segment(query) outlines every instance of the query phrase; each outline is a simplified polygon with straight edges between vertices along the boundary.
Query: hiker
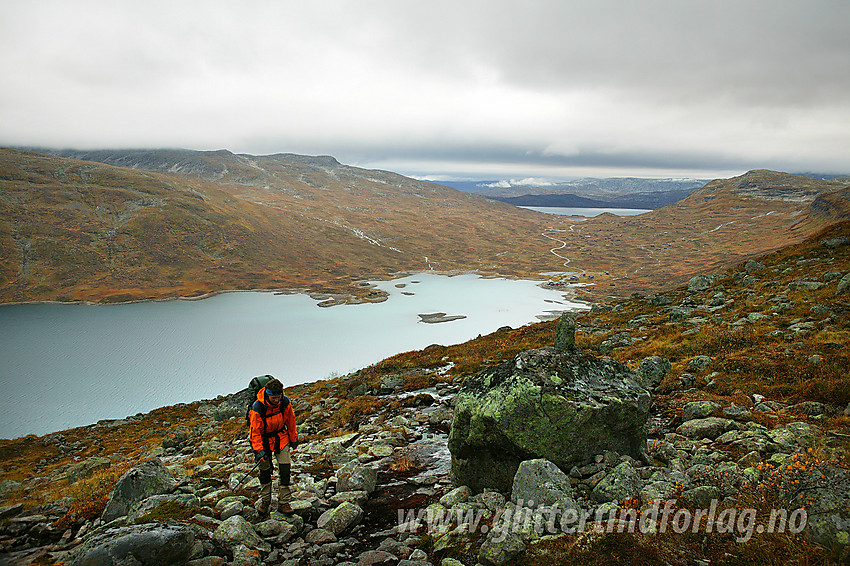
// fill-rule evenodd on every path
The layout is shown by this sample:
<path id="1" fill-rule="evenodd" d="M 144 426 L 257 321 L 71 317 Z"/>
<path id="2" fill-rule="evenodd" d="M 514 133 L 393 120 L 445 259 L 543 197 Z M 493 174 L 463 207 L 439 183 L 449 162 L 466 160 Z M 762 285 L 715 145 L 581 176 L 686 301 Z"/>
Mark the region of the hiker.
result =
<path id="1" fill-rule="evenodd" d="M 277 461 L 279 468 L 279 480 L 278 511 L 285 513 L 293 512 L 290 505 L 292 494 L 290 484 L 291 462 L 290 451 L 296 449 L 298 444 L 295 417 L 289 398 L 283 394 L 283 385 L 278 379 L 271 379 L 257 394 L 257 399 L 251 407 L 248 413 L 250 425 L 250 439 L 255 458 L 259 463 L 260 498 L 256 508 L 263 517 L 268 514 L 271 501 L 272 489 L 271 479 L 272 471 L 272 457 Z"/>

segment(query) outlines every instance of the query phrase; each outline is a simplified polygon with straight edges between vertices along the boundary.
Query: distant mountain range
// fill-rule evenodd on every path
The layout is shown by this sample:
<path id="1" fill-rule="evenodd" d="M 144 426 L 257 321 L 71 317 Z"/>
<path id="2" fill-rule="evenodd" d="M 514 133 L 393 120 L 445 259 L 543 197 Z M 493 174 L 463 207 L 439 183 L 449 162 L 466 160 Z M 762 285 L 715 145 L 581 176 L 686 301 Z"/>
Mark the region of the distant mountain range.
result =
<path id="1" fill-rule="evenodd" d="M 505 181 L 447 182 L 446 184 L 455 188 L 518 206 L 556 207 L 615 208 L 656 209 L 679 201 L 686 197 L 693 191 L 705 185 L 709 180 L 689 179 L 586 178 L 568 182 L 538 185 L 515 183 Z"/>
<path id="2" fill-rule="evenodd" d="M 593 300 L 674 286 L 694 274 L 712 270 L 793 243 L 848 216 L 848 179 L 819 180 L 769 171 L 754 171 L 733 179 L 712 181 L 679 201 L 638 217 L 622 218 L 607 214 L 578 223 L 389 172 L 349 167 L 328 156 L 234 154 L 228 151 L 152 150 L 62 151 L 51 154 L 0 148 L 0 302 L 48 300 L 109 302 L 194 296 L 230 289 L 300 289 L 380 300 L 362 281 L 425 270 L 540 278 L 540 273 L 575 272 L 581 281 L 595 284 L 584 289 Z M 601 189 L 605 202 L 647 191 L 645 182 L 625 179 Z M 667 180 L 668 192 L 691 190 L 675 184 L 696 182 Z M 573 196 L 596 201 L 588 190 Z"/>

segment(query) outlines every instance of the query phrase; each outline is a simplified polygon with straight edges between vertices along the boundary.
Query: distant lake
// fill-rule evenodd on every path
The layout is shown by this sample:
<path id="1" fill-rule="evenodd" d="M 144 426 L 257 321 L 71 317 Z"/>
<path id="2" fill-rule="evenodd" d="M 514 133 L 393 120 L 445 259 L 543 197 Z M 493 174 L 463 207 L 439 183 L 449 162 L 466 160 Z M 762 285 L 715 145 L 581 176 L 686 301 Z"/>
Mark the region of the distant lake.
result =
<path id="1" fill-rule="evenodd" d="M 567 207 L 549 207 L 521 206 L 521 208 L 549 214 L 575 216 L 594 217 L 607 212 L 620 216 L 631 216 L 651 212 L 651 209 L 637 209 L 615 208 L 589 208 Z"/>
<path id="2" fill-rule="evenodd" d="M 471 275 L 448 277 L 425 273 L 375 284 L 391 296 L 383 303 L 318 308 L 317 301 L 305 295 L 281 295 L 265 292 L 234 292 L 194 301 L 183 300 L 116 305 L 44 304 L 0 306 L 0 438 L 46 433 L 132 415 L 166 405 L 207 399 L 244 389 L 252 376 L 270 373 L 289 386 L 357 370 L 392 355 L 434 344 L 457 344 L 507 325 L 518 327 L 557 311 L 585 309 L 588 305 L 566 301 L 561 292 L 540 287 L 537 282 L 487 278 Z M 421 323 L 419 315 L 441 312 L 467 318 L 432 324 Z"/>

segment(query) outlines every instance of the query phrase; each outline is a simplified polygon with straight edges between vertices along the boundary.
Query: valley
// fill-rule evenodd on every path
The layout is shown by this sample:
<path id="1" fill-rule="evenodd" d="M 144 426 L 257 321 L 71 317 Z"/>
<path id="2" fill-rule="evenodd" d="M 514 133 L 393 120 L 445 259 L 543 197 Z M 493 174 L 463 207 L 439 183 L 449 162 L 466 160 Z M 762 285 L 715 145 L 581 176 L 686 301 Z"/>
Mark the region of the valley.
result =
<path id="1" fill-rule="evenodd" d="M 116 302 L 201 296 L 230 289 L 286 289 L 328 294 L 338 303 L 383 300 L 360 282 L 423 271 L 544 279 L 541 273 L 564 271 L 564 255 L 585 300 L 602 302 L 634 293 L 663 290 L 686 279 L 801 240 L 848 215 L 848 179 L 820 180 L 768 171 L 753 171 L 733 179 L 713 181 L 681 201 L 639 216 L 625 218 L 607 214 L 581 221 L 539 213 L 385 171 L 368 170 L 342 165 L 332 157 L 283 154 L 260 156 L 181 150 L 62 152 L 58 155 L 6 149 L 0 151 L 0 302 L 61 301 Z M 562 245 L 554 255 L 548 234 L 557 234 Z"/>

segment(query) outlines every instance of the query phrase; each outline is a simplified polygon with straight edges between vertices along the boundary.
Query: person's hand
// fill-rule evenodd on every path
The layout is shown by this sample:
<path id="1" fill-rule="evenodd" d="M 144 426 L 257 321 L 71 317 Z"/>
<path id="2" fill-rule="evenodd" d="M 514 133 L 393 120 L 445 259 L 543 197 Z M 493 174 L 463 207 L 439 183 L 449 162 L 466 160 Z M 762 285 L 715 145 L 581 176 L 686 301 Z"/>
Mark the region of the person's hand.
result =
<path id="1" fill-rule="evenodd" d="M 269 452 L 265 450 L 261 450 L 255 453 L 255 458 L 258 462 L 261 461 L 265 460 L 270 462 L 271 458 Z"/>
<path id="2" fill-rule="evenodd" d="M 297 440 L 294 440 L 290 441 L 290 446 L 291 450 L 297 450 L 298 445 L 298 441 Z"/>

